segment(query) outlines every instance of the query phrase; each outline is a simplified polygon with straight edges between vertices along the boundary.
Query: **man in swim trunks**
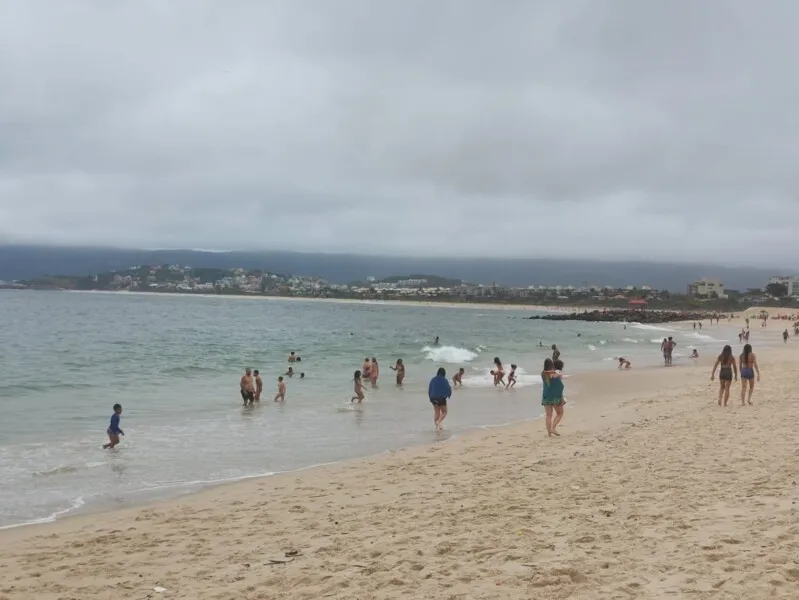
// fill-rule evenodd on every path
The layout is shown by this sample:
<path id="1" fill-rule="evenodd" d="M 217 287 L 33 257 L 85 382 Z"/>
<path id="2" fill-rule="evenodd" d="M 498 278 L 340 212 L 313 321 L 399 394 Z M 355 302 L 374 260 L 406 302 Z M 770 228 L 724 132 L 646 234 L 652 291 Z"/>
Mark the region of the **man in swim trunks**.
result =
<path id="1" fill-rule="evenodd" d="M 245 406 L 253 403 L 255 398 L 253 377 L 251 369 L 249 367 L 245 369 L 245 373 L 240 380 L 240 391 Z"/>

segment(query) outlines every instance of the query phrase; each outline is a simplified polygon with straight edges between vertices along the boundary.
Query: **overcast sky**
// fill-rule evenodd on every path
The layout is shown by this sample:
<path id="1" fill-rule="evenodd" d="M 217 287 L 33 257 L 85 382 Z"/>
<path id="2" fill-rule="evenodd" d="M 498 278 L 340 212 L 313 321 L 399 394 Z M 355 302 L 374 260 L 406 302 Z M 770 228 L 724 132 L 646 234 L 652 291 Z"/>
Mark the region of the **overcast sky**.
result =
<path id="1" fill-rule="evenodd" d="M 0 5 L 0 241 L 219 249 L 280 249 L 387 254 L 671 259 L 790 266 L 799 244 L 799 86 L 795 66 L 799 4 L 796 0 L 617 0 L 166 0 L 106 1 L 1 0 Z"/>

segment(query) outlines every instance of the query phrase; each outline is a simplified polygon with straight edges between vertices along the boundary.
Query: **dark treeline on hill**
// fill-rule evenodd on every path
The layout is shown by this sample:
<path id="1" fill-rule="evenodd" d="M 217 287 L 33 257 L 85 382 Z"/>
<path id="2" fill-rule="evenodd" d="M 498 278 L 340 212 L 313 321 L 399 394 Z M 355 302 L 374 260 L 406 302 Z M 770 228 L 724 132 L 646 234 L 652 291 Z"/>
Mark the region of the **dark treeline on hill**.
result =
<path id="1" fill-rule="evenodd" d="M 723 280 L 727 289 L 761 288 L 772 273 L 764 269 L 680 264 L 578 260 L 472 258 L 426 258 L 283 252 L 212 252 L 189 250 L 135 250 L 106 248 L 0 245 L 0 281 L 22 280 L 51 275 L 83 276 L 124 269 L 134 265 L 177 264 L 210 269 L 265 269 L 275 272 L 324 278 L 334 284 L 362 281 L 371 276 L 379 280 L 400 273 L 434 273 L 440 277 L 478 283 L 520 287 L 530 285 L 606 285 L 611 286 L 646 285 L 684 294 L 687 283 L 703 277 L 716 277 Z"/>

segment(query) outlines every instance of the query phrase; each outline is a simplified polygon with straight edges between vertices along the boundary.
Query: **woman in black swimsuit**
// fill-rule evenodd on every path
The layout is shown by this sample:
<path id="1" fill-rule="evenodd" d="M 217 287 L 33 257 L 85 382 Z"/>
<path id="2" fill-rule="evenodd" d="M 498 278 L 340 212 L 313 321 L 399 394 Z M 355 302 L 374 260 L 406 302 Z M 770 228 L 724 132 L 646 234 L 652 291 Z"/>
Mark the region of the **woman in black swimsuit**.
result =
<path id="1" fill-rule="evenodd" d="M 731 346 L 726 344 L 714 364 L 711 376 L 711 381 L 714 381 L 717 368 L 719 369 L 719 381 L 720 385 L 718 399 L 719 406 L 727 406 L 729 397 L 731 384 L 733 380 L 738 381 L 738 370 L 736 362 L 733 356 Z"/>

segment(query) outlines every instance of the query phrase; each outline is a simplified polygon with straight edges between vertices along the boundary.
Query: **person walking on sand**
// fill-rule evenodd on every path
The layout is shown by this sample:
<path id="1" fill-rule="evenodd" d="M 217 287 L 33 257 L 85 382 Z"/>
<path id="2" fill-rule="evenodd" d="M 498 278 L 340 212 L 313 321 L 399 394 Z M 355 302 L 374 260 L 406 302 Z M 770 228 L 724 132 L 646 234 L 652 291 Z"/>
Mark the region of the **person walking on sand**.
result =
<path id="1" fill-rule="evenodd" d="M 563 417 L 563 396 L 564 386 L 560 374 L 556 372 L 554 361 L 549 358 L 545 359 L 543 368 L 541 375 L 543 385 L 542 392 L 542 404 L 545 408 L 546 420 L 546 425 L 548 436 L 560 436 L 556 429 Z"/>
<path id="2" fill-rule="evenodd" d="M 429 400 L 433 406 L 434 412 L 434 421 L 436 432 L 443 429 L 442 424 L 447 415 L 447 400 L 451 397 L 452 389 L 446 375 L 446 371 L 443 367 L 438 369 L 436 376 L 431 379 L 429 384 L 428 391 Z"/>
<path id="3" fill-rule="evenodd" d="M 365 388 L 362 379 L 362 373 L 359 369 L 354 372 L 354 395 L 351 399 L 351 403 L 357 399 L 358 403 L 361 403 L 365 398 Z"/>
<path id="4" fill-rule="evenodd" d="M 787 328 L 786 328 L 783 333 L 782 335 L 784 343 L 788 343 L 787 342 L 789 338 L 789 333 Z"/>
<path id="5" fill-rule="evenodd" d="M 240 380 L 240 391 L 245 406 L 254 402 L 254 386 L 251 369 L 249 367 L 245 369 L 245 373 Z"/>
<path id="6" fill-rule="evenodd" d="M 396 365 L 393 367 L 390 366 L 391 369 L 396 372 L 396 385 L 401 388 L 405 375 L 405 368 L 402 358 L 396 360 Z"/>
<path id="7" fill-rule="evenodd" d="M 740 373 L 742 386 L 741 391 L 741 404 L 743 407 L 747 403 L 752 406 L 752 398 L 755 382 L 755 374 L 759 383 L 760 379 L 760 374 L 756 356 L 753 352 L 750 344 L 744 345 L 742 353 L 739 358 Z M 748 386 L 748 399 L 746 396 Z"/>
<path id="8" fill-rule="evenodd" d="M 113 407 L 113 413 L 110 419 L 110 423 L 107 432 L 109 442 L 103 446 L 103 449 L 112 449 L 120 443 L 119 435 L 124 436 L 124 431 L 119 426 L 122 413 L 122 408 L 121 404 L 115 404 Z"/>
<path id="9" fill-rule="evenodd" d="M 736 382 L 738 378 L 738 372 L 735 360 L 730 345 L 725 345 L 721 353 L 715 361 L 711 375 L 711 381 L 715 380 L 716 369 L 719 369 L 719 382 L 720 384 L 718 398 L 718 406 L 727 406 L 729 397 L 731 384 L 734 376 Z"/>

